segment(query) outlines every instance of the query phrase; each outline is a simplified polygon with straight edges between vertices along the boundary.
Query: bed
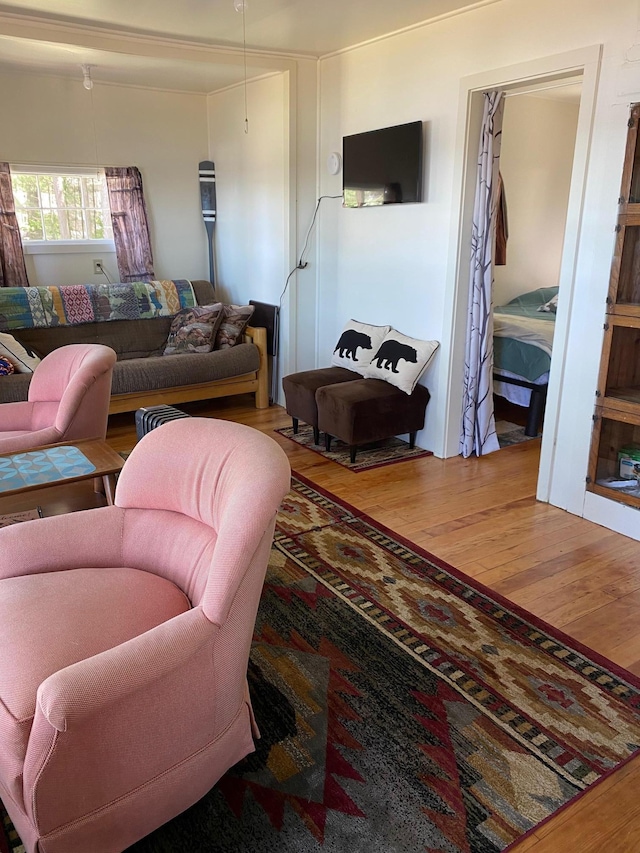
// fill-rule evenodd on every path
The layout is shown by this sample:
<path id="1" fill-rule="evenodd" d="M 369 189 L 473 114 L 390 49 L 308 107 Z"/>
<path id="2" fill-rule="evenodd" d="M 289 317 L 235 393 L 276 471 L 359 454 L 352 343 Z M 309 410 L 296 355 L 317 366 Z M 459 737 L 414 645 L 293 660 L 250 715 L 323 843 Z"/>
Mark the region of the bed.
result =
<path id="1" fill-rule="evenodd" d="M 515 404 L 528 408 L 525 435 L 537 436 L 542 422 L 547 392 L 555 324 L 558 287 L 546 287 L 522 294 L 505 305 L 494 308 L 494 392 Z"/>

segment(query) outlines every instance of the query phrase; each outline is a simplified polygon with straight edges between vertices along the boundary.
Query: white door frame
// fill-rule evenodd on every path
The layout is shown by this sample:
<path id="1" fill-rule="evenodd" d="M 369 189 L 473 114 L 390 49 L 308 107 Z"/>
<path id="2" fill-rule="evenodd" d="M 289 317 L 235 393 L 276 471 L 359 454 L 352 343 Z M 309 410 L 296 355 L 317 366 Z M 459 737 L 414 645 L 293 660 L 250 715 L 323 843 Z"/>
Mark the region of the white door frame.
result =
<path id="1" fill-rule="evenodd" d="M 582 89 L 559 282 L 562 295 L 559 301 L 542 445 L 537 494 L 539 500 L 549 502 L 552 486 L 561 394 L 574 291 L 578 243 L 584 207 L 584 198 L 602 50 L 601 44 L 475 75 L 461 79 L 454 186 L 460 187 L 459 202 L 452 217 L 451 228 L 447 314 L 451 319 L 448 367 L 444 456 L 458 455 L 459 447 L 464 351 L 469 282 L 469 251 L 473 210 L 478 139 L 482 114 L 482 92 L 495 89 L 508 91 L 528 85 L 534 89 L 564 78 L 582 75 Z"/>

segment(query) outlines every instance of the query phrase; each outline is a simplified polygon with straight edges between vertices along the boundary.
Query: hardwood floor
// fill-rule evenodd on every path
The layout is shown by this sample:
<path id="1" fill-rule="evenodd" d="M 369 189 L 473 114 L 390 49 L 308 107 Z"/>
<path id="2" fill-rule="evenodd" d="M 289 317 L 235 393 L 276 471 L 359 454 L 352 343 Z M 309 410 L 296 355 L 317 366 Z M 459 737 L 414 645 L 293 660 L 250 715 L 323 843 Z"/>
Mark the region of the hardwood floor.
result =
<path id="1" fill-rule="evenodd" d="M 291 423 L 282 407 L 256 411 L 249 396 L 182 406 L 189 414 L 237 420 L 268 433 L 285 449 L 293 469 L 361 509 L 379 521 L 617 663 L 640 675 L 640 543 L 535 500 L 535 491 L 540 441 L 528 441 L 479 460 L 424 458 L 356 474 L 272 432 L 276 428 Z M 515 847 L 512 853 L 595 853 L 606 848 L 607 853 L 633 853 L 640 850 L 640 758 L 629 763 Z M 107 439 L 117 451 L 128 451 L 136 444 L 133 414 L 112 416 Z"/>

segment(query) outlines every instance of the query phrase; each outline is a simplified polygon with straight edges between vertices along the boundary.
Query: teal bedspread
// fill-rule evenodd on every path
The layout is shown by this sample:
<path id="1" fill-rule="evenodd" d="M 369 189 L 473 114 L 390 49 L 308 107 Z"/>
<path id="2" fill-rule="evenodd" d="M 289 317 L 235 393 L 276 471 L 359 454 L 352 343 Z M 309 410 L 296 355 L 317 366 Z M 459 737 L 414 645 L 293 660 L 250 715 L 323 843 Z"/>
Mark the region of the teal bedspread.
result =
<path id="1" fill-rule="evenodd" d="M 494 368 L 496 372 L 507 371 L 529 381 L 533 382 L 550 370 L 551 355 L 541 348 L 513 337 L 504 337 L 496 335 L 494 339 Z M 537 310 L 559 292 L 557 286 L 539 289 L 520 295 L 503 306 L 499 306 L 494 309 L 494 314 L 516 319 L 519 317 L 549 323 L 555 323 L 555 313 Z"/>
<path id="2" fill-rule="evenodd" d="M 554 287 L 540 288 L 521 295 L 515 298 L 505 305 L 495 307 L 493 312 L 508 315 L 523 316 L 555 322 L 555 314 L 551 312 L 544 312 L 537 310 L 542 306 L 558 294 L 559 287 Z"/>

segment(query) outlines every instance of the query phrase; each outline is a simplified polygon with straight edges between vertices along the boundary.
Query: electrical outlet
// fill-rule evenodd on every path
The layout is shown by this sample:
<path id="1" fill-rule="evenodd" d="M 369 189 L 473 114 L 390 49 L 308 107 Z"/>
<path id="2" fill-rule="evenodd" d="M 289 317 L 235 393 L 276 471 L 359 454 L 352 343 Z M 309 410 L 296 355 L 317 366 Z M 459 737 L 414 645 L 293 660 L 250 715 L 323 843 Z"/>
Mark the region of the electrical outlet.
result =
<path id="1" fill-rule="evenodd" d="M 103 263 L 101 259 L 93 259 L 93 269 L 94 275 L 101 275 L 103 272 Z"/>

